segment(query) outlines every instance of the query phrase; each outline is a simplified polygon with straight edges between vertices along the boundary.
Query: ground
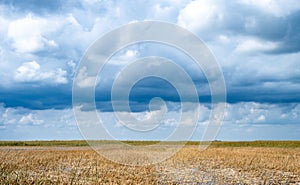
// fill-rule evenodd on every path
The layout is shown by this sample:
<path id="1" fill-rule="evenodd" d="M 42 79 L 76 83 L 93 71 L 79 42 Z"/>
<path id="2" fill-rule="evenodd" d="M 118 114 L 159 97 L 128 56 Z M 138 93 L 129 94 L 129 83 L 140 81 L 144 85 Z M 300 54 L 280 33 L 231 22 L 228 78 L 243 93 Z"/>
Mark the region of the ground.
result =
<path id="1" fill-rule="evenodd" d="M 115 163 L 103 157 L 87 146 L 4 146 L 0 147 L 0 184 L 300 184 L 300 148 L 298 147 L 236 146 L 221 146 L 213 145 L 206 150 L 200 151 L 197 145 L 190 144 L 186 146 L 170 158 L 160 163 L 144 166 L 132 166 Z M 127 152 L 120 148 L 113 151 L 115 155 L 121 155 Z M 173 145 L 164 145 L 166 150 Z"/>

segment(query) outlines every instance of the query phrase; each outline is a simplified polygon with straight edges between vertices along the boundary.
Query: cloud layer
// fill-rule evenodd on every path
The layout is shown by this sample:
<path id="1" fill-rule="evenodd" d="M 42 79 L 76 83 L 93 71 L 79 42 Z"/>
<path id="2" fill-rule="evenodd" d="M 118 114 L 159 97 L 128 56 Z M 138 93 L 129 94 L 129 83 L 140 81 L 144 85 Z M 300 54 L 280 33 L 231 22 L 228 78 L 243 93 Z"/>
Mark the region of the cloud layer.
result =
<path id="1" fill-rule="evenodd" d="M 225 113 L 224 123 L 217 137 L 218 139 L 227 140 L 244 140 L 267 139 L 299 139 L 299 134 L 300 108 L 299 104 L 263 104 L 252 102 L 242 102 L 234 104 L 227 104 L 227 109 Z M 83 137 L 78 130 L 72 109 L 57 110 L 53 109 L 39 110 L 32 110 L 24 108 L 5 108 L 2 104 L 0 107 L 0 130 L 1 134 L 0 139 L 10 140 L 15 139 L 21 140 L 36 139 L 82 139 Z M 104 123 L 105 129 L 114 137 L 118 139 L 165 139 L 177 128 L 180 117 L 180 104 L 168 102 L 168 111 L 164 117 L 158 125 L 145 125 L 148 129 L 154 127 L 158 129 L 146 133 L 133 131 L 124 126 L 126 120 L 122 119 L 123 123 L 121 123 L 113 112 L 99 112 L 101 118 Z M 197 124 L 197 128 L 192 138 L 196 140 L 202 139 L 204 131 L 207 127 L 211 110 L 210 105 L 200 104 L 200 111 L 199 120 Z M 137 119 L 144 120 L 149 119 L 150 112 L 146 111 L 144 112 L 132 113 Z M 83 110 L 87 116 L 85 125 L 90 125 L 99 124 L 101 123 L 93 121 L 89 122 L 89 111 Z M 130 122 L 130 113 L 122 112 L 122 118 L 127 117 Z M 190 120 L 182 120 L 186 126 L 190 126 Z M 157 111 L 153 111 L 154 114 L 160 113 Z M 191 114 L 188 110 L 185 114 Z M 95 130 L 95 127 L 90 128 Z"/>

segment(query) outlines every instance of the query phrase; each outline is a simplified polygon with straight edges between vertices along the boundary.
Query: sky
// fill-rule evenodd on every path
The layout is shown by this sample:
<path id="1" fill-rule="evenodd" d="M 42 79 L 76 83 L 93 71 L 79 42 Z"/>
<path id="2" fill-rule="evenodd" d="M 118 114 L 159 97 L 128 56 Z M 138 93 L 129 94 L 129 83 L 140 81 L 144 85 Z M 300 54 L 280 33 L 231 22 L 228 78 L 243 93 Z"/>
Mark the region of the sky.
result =
<path id="1" fill-rule="evenodd" d="M 238 0 L 234 1 L 216 0 L 212 1 L 206 0 L 187 1 L 183 0 L 149 1 L 108 1 L 92 0 L 74 1 L 44 0 L 12 1 L 0 0 L 0 140 L 42 140 L 83 139 L 76 122 L 72 104 L 72 90 L 74 75 L 81 74 L 78 70 L 79 63 L 87 50 L 97 39 L 113 30 L 129 23 L 148 20 L 167 22 L 183 27 L 199 37 L 210 49 L 223 72 L 226 88 L 227 97 L 223 123 L 215 139 L 222 140 L 300 140 L 300 4 L 298 0 Z M 114 111 L 111 105 L 111 87 L 118 73 L 132 61 L 148 56 L 161 56 L 174 61 L 188 73 L 197 88 L 200 114 L 196 129 L 192 136 L 193 141 L 201 139 L 209 120 L 211 111 L 209 86 L 205 75 L 185 54 L 169 46 L 156 43 L 140 43 L 127 47 L 116 53 L 99 74 L 95 92 L 95 98 L 98 114 L 103 119 L 105 127 L 115 139 L 164 139 L 177 128 L 180 111 L 185 111 L 187 116 L 190 110 L 180 110 L 180 98 L 174 86 L 166 81 L 156 78 L 147 78 L 138 82 L 131 91 L 129 97 L 132 114 L 143 119 L 149 117 L 149 101 L 155 97 L 162 97 L 168 109 L 166 115 L 155 132 L 135 132 L 123 126 L 114 116 Z M 124 119 L 130 116 L 130 112 L 121 112 Z M 88 117 L 89 107 L 82 109 Z M 136 68 L 136 72 L 143 69 Z M 125 81 L 130 79 L 124 76 Z"/>

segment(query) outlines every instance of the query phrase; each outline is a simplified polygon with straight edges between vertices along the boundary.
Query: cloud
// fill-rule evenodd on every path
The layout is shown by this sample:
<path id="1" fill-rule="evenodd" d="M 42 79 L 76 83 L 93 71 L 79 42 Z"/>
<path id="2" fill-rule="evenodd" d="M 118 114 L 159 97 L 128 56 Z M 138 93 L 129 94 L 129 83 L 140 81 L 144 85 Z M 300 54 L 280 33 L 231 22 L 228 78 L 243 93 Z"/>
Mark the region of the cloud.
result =
<path id="1" fill-rule="evenodd" d="M 20 120 L 19 121 L 20 124 L 27 124 L 40 125 L 44 123 L 44 120 L 38 119 L 37 120 L 36 116 L 31 113 L 30 113 L 27 115 L 22 116 Z"/>
<path id="2" fill-rule="evenodd" d="M 23 140 L 54 139 L 82 139 L 79 130 L 77 129 L 75 120 L 72 109 L 66 109 L 56 110 L 52 109 L 40 110 L 33 110 L 25 108 L 20 107 L 12 108 L 8 108 L 1 104 L 0 105 L 0 122 L 1 130 L 0 139 L 11 140 Z"/>
<path id="3" fill-rule="evenodd" d="M 225 140 L 236 140 L 261 139 L 259 138 L 268 139 L 299 139 L 299 132 L 300 114 L 300 108 L 299 104 L 292 103 L 276 104 L 264 104 L 252 102 L 242 102 L 238 103 L 226 105 L 227 108 L 225 114 L 224 123 L 219 134 L 218 139 Z M 0 107 L 1 139 L 16 139 L 20 140 L 27 139 L 33 140 L 40 139 L 81 139 L 82 137 L 77 128 L 73 112 L 71 108 L 57 110 L 53 109 L 37 110 L 33 110 L 19 107 L 13 108 L 6 107 L 2 104 Z M 126 128 L 118 123 L 113 112 L 98 112 L 106 130 L 115 137 L 121 139 L 162 139 L 171 134 L 178 125 L 178 121 L 180 117 L 180 107 L 178 103 L 168 102 L 169 106 L 168 111 L 159 126 L 154 130 L 150 132 L 135 132 Z M 200 104 L 200 116 L 197 129 L 194 135 L 194 139 L 200 139 L 207 126 L 210 115 L 210 106 L 207 104 Z M 100 132 L 95 129 L 99 123 L 98 120 L 92 120 L 88 122 L 91 117 L 91 112 L 82 110 L 86 118 L 79 118 L 86 121 L 85 126 L 89 124 L 89 128 L 94 130 L 98 138 Z M 133 114 L 141 119 L 147 119 L 149 115 L 147 111 Z M 185 125 L 190 127 L 189 120 L 184 120 Z M 184 113 L 189 115 L 189 109 Z M 269 133 L 273 129 L 273 134 Z"/>
<path id="4" fill-rule="evenodd" d="M 257 52 L 264 52 L 271 51 L 275 49 L 276 49 L 278 44 L 275 42 L 265 41 L 249 38 L 251 39 L 242 39 L 242 41 L 237 47 L 235 51 L 238 52 L 254 53 L 254 51 L 257 55 Z"/>
<path id="5" fill-rule="evenodd" d="M 40 14 L 50 13 L 55 11 L 59 11 L 63 4 L 58 0 L 54 0 L 50 2 L 44 0 L 38 1 L 40 0 L 29 0 L 28 2 L 24 2 L 15 0 L 9 1 L 3 0 L 0 4 L 3 4 L 7 6 L 12 7 L 13 12 L 14 11 L 28 13 L 28 12 L 32 12 Z"/>
<path id="6" fill-rule="evenodd" d="M 184 8 L 180 11 L 178 18 L 178 24 L 188 29 L 196 32 L 204 29 L 213 25 L 217 24 L 218 20 L 222 19 L 222 15 L 218 13 L 220 12 L 219 8 L 214 2 L 210 1 L 192 1 Z"/>
<path id="7" fill-rule="evenodd" d="M 280 124 L 278 125 L 292 124 L 299 125 L 300 106 L 297 104 L 271 104 L 251 102 L 241 102 L 234 104 L 227 104 L 227 112 L 225 118 L 225 123 L 231 124 L 246 125 L 257 125 L 266 124 L 275 125 Z"/>
<path id="8" fill-rule="evenodd" d="M 27 62 L 23 63 L 20 67 L 17 68 L 14 79 L 18 82 L 35 82 L 42 81 L 46 83 L 53 84 L 51 83 L 58 84 L 64 84 L 68 83 L 68 81 L 66 77 L 67 74 L 68 73 L 60 68 L 59 68 L 55 71 L 48 71 L 42 72 L 41 70 L 41 66 L 35 61 L 31 61 L 33 62 Z"/>
<path id="9" fill-rule="evenodd" d="M 282 0 L 263 0 L 259 1 L 253 0 L 242 0 L 241 2 L 247 5 L 256 7 L 263 11 L 267 12 L 279 17 L 288 15 L 300 9 L 300 6 L 297 0 L 290 0 L 286 1 Z"/>
<path id="10" fill-rule="evenodd" d="M 299 104 L 293 103 L 271 104 L 267 103 L 247 102 L 240 102 L 238 103 L 226 103 L 225 107 L 226 107 L 224 115 L 224 124 L 227 125 L 237 126 L 244 125 L 256 126 L 259 125 L 286 125 L 291 124 L 296 125 L 300 124 L 300 108 Z M 168 126 L 173 126 L 178 125 L 179 122 L 181 109 L 178 107 L 179 103 L 171 104 L 167 102 L 168 106 L 168 110 L 161 121 L 161 124 Z M 199 118 L 198 124 L 206 127 L 210 118 L 211 110 L 211 106 L 208 104 L 200 104 L 199 114 Z M 151 119 L 146 116 L 150 113 L 144 110 L 143 112 L 134 113 L 122 112 L 125 123 L 130 123 L 131 116 L 137 117 L 141 119 Z M 189 126 L 194 118 L 195 119 L 194 115 L 193 110 L 183 110 L 184 118 L 193 118 L 191 119 L 186 119 L 182 120 L 182 124 Z M 120 126 L 122 124 L 115 123 Z M 160 113 L 160 111 L 153 113 Z M 112 111 L 111 114 L 115 114 Z"/>
<path id="11" fill-rule="evenodd" d="M 298 43 L 299 43 L 299 22 L 295 20 L 299 19 L 300 9 L 300 5 L 293 0 L 291 0 L 288 4 L 284 1 L 262 1 L 258 2 L 249 0 L 230 2 L 229 3 L 222 0 L 218 1 L 203 1 L 202 0 L 189 2 L 180 12 L 177 18 L 177 23 L 182 26 L 194 32 L 206 41 L 210 42 L 218 39 L 219 35 L 230 37 L 233 45 L 241 36 L 248 38 L 250 37 L 256 40 L 260 40 L 267 44 L 266 47 L 252 41 L 252 44 L 248 40 L 248 45 L 255 45 L 259 47 L 255 50 L 271 54 L 282 53 L 293 53 L 300 50 Z M 276 44 L 274 48 L 274 43 Z"/>
<path id="12" fill-rule="evenodd" d="M 35 18 L 30 14 L 29 14 L 24 18 L 23 18 L 13 21 L 9 24 L 8 31 L 7 36 L 8 34 L 8 38 L 12 39 L 12 45 L 17 51 L 18 52 L 24 53 L 29 52 L 37 52 L 43 50 L 47 47 L 48 48 L 57 48 L 58 44 L 53 40 L 45 38 L 47 34 L 56 30 L 55 24 L 50 24 L 49 26 L 49 22 L 44 19 L 40 18 Z"/>
<path id="13" fill-rule="evenodd" d="M 222 126 L 218 137 L 216 138 L 223 140 L 243 140 L 266 139 L 295 139 L 299 138 L 299 134 L 297 134 L 300 121 L 300 106 L 294 103 L 274 104 L 250 102 L 241 102 L 232 104 L 226 103 L 227 108 L 225 112 L 224 122 Z M 171 103 L 169 107 L 168 111 L 164 116 L 157 128 L 148 132 L 135 132 L 125 127 L 117 121 L 113 112 L 98 112 L 106 128 L 114 137 L 124 139 L 134 139 L 138 138 L 149 139 L 164 139 L 174 131 L 179 124 L 180 116 L 180 108 L 178 108 L 179 103 Z M 195 139 L 201 139 L 202 135 L 208 125 L 210 116 L 211 108 L 210 104 L 200 104 L 200 115 L 198 125 L 193 137 Z M 139 116 L 143 117 L 148 115 L 147 112 L 133 113 L 134 116 Z M 191 126 L 191 120 L 187 119 L 181 122 L 187 126 Z M 189 115 L 190 111 L 184 111 L 184 114 Z M 128 115 L 132 113 L 123 112 L 124 115 Z M 270 132 L 274 130 L 274 134 Z"/>
<path id="14" fill-rule="evenodd" d="M 81 68 L 80 68 L 78 73 L 77 80 L 77 84 L 80 88 L 93 87 L 95 86 L 96 81 L 96 77 L 94 76 L 88 76 L 87 69 L 85 66 Z"/>
<path id="15" fill-rule="evenodd" d="M 149 111 L 139 112 L 132 112 L 134 113 L 126 112 L 114 112 L 118 117 L 116 124 L 117 127 L 125 126 L 132 129 L 136 130 L 145 131 L 154 129 L 158 126 L 164 115 L 164 109 L 160 109 L 160 110 Z"/>

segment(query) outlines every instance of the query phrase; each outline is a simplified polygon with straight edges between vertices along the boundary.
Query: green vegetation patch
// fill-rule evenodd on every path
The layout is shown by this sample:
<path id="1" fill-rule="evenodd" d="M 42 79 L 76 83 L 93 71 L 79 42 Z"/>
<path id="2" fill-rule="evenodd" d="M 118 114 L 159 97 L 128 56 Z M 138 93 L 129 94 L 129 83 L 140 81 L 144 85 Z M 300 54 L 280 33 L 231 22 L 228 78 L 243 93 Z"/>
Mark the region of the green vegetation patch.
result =
<path id="1" fill-rule="evenodd" d="M 184 144 L 189 145 L 210 144 L 210 147 L 270 147 L 291 148 L 300 148 L 300 141 L 218 141 L 208 142 L 190 141 L 186 142 L 178 141 L 170 141 L 166 142 L 154 141 L 120 141 L 122 142 L 129 145 L 152 145 L 160 143 L 161 144 L 171 145 Z M 120 142 L 116 141 L 111 141 L 107 140 L 97 141 L 90 141 L 88 142 L 84 140 L 66 140 L 64 141 L 55 140 L 51 141 L 0 141 L 0 146 L 67 146 L 74 146 L 72 147 L 79 146 L 89 146 L 89 143 L 93 145 L 104 144 L 116 144 Z"/>

